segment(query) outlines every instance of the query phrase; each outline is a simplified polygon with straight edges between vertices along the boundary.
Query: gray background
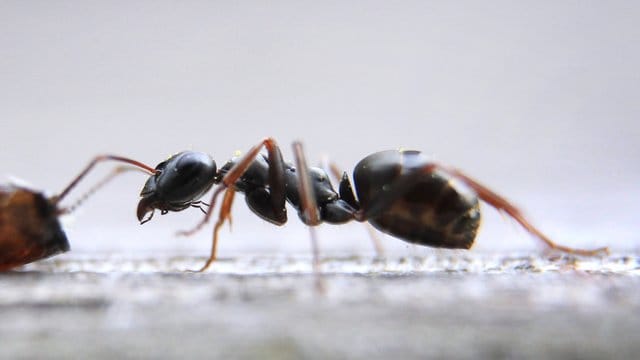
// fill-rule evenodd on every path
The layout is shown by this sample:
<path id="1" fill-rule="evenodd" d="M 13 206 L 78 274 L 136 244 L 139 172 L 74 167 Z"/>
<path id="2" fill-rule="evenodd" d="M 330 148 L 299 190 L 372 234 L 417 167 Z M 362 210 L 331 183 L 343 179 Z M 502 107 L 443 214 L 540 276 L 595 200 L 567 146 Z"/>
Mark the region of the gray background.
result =
<path id="1" fill-rule="evenodd" d="M 640 58 L 640 5 L 633 1 L 426 2 L 262 1 L 251 2 L 95 1 L 1 1 L 0 6 L 0 119 L 3 136 L 0 154 L 0 173 L 25 179 L 35 187 L 56 193 L 96 154 L 108 152 L 129 156 L 153 165 L 181 149 L 207 151 L 221 164 L 237 150 L 245 150 L 265 136 L 275 136 L 289 159 L 292 140 L 303 140 L 311 163 L 326 153 L 348 170 L 363 156 L 378 150 L 401 147 L 421 149 L 438 160 L 459 167 L 521 205 L 541 228 L 564 243 L 583 246 L 610 245 L 615 249 L 638 249 L 637 205 L 639 172 Z M 129 173 L 91 199 L 66 225 L 75 252 L 207 252 L 209 229 L 189 239 L 174 238 L 173 231 L 193 226 L 200 216 L 197 210 L 158 218 L 141 228 L 135 222 L 134 209 L 144 177 Z M 224 231 L 221 255 L 248 252 L 307 251 L 308 235 L 293 213 L 285 229 L 277 229 L 249 214 L 240 197 L 236 203 L 233 234 Z M 486 219 L 476 251 L 500 249 L 535 251 L 534 241 L 486 206 Z M 324 251 L 371 251 L 365 232 L 357 225 L 320 228 Z M 387 237 L 387 248 L 414 253 L 433 250 L 416 249 Z"/>

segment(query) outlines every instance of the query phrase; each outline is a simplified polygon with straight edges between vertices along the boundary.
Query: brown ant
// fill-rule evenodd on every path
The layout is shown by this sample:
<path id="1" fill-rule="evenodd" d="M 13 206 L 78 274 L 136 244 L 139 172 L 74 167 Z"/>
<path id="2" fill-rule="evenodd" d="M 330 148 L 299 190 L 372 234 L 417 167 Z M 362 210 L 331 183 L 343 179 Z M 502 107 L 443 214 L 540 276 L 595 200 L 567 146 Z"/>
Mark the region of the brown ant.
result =
<path id="1" fill-rule="evenodd" d="M 94 158 L 84 170 L 58 195 L 51 197 L 47 197 L 40 192 L 14 185 L 0 185 L 0 271 L 4 271 L 65 252 L 70 249 L 68 240 L 59 221 L 59 216 L 70 212 L 91 194 L 119 173 L 129 168 L 118 168 L 88 192 L 75 204 L 69 207 L 61 208 L 60 203 L 79 182 L 97 163 L 107 160 L 123 162 L 144 170 L 148 173 L 153 174 L 155 169 L 137 161 L 113 155 L 105 155 Z"/>
<path id="2" fill-rule="evenodd" d="M 181 152 L 158 164 L 153 174 L 145 183 L 137 209 L 137 216 L 141 224 L 150 221 L 156 208 L 164 214 L 170 211 L 180 211 L 190 207 L 200 208 L 206 215 L 194 229 L 178 233 L 189 236 L 206 224 L 211 217 L 216 199 L 224 191 L 224 197 L 214 229 L 210 257 L 200 271 L 207 269 L 216 258 L 219 228 L 228 220 L 235 193 L 242 192 L 250 209 L 261 218 L 276 225 L 283 225 L 287 220 L 286 201 L 298 211 L 299 218 L 311 228 L 323 222 L 340 224 L 355 220 L 361 222 L 367 221 L 377 229 L 407 242 L 432 247 L 469 249 L 474 242 L 481 220 L 479 199 L 511 217 L 533 235 L 551 248 L 567 253 L 590 256 L 608 252 L 606 247 L 591 250 L 577 249 L 556 244 L 528 221 L 517 208 L 504 198 L 458 170 L 430 161 L 418 151 L 398 150 L 383 151 L 367 156 L 356 165 L 353 175 L 355 194 L 346 172 L 342 175 L 337 192 L 333 187 L 326 172 L 321 169 L 307 166 L 300 142 L 293 143 L 296 165 L 284 162 L 279 147 L 272 138 L 266 138 L 241 157 L 233 158 L 218 170 L 210 155 L 192 151 Z M 215 184 L 219 185 L 212 194 L 209 211 L 205 211 L 201 206 L 208 205 L 198 200 Z M 312 229 L 312 244 L 316 269 L 318 265 L 317 241 Z M 263 146 L 267 149 L 267 155 L 259 153 Z"/>

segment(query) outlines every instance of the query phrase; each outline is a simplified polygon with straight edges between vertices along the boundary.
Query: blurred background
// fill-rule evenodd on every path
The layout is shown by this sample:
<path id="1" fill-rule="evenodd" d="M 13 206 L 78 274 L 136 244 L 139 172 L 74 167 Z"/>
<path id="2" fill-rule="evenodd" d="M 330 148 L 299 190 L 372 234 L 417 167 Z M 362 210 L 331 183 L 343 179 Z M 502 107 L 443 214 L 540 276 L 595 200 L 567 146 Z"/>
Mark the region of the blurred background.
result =
<path id="1" fill-rule="evenodd" d="M 456 166 L 520 205 L 539 227 L 561 243 L 585 247 L 608 245 L 616 251 L 638 249 L 639 239 L 637 221 L 640 172 L 640 94 L 639 3 L 632 1 L 489 1 L 400 1 L 266 1 L 173 1 L 4 1 L 0 2 L 0 122 L 3 136 L 0 154 L 0 171 L 4 183 L 16 177 L 52 194 L 58 192 L 97 154 L 115 153 L 153 165 L 186 148 L 210 153 L 220 166 L 237 150 L 245 151 L 267 135 L 277 138 L 287 159 L 291 159 L 291 141 L 303 140 L 311 164 L 328 155 L 349 172 L 360 159 L 375 151 L 402 147 L 418 149 L 439 161 Z M 141 227 L 134 218 L 138 195 L 147 176 L 129 172 L 104 188 L 64 222 L 74 253 L 207 254 L 211 227 L 189 238 L 174 237 L 175 231 L 192 227 L 202 216 L 198 209 L 157 217 Z M 232 234 L 225 228 L 218 253 L 223 257 L 247 253 L 308 253 L 308 233 L 292 210 L 289 223 L 281 229 L 264 222 L 248 211 L 242 197 L 237 197 Z M 485 205 L 485 221 L 474 251 L 540 251 L 534 239 Z M 343 226 L 320 226 L 319 235 L 324 253 L 365 254 L 373 253 L 365 228 L 356 223 Z M 390 237 L 382 237 L 388 251 L 420 255 L 434 250 L 413 247 Z M 112 168 L 104 164 L 68 199 L 67 205 Z"/>

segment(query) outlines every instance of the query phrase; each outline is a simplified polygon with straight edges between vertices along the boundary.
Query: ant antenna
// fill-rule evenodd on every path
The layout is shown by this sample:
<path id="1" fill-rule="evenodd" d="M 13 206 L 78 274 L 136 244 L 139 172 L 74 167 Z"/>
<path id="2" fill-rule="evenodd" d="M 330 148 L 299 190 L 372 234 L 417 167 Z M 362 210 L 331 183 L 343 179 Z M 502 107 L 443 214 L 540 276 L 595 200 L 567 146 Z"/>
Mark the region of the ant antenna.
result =
<path id="1" fill-rule="evenodd" d="M 135 160 L 134 160 L 120 156 L 112 155 L 101 155 L 96 157 L 74 178 L 60 194 L 56 195 L 51 198 L 51 203 L 56 206 L 68 195 L 89 172 L 95 166 L 100 162 L 108 160 L 118 161 L 132 165 L 151 175 L 155 174 L 156 170 L 150 166 Z M 117 168 L 113 172 L 91 189 L 88 193 L 83 196 L 79 202 L 75 204 L 70 208 L 62 210 L 62 213 L 67 213 L 71 211 L 81 203 L 88 197 L 114 177 L 124 171 Z"/>
<path id="2" fill-rule="evenodd" d="M 147 172 L 139 168 L 128 166 L 122 165 L 124 166 L 119 166 L 114 169 L 106 176 L 87 191 L 80 197 L 71 205 L 64 208 L 60 208 L 57 213 L 60 215 L 64 215 L 69 214 L 76 210 L 80 206 L 89 198 L 95 194 L 99 190 L 112 180 L 117 176 L 125 172 L 132 171 L 139 171 L 147 174 Z"/>

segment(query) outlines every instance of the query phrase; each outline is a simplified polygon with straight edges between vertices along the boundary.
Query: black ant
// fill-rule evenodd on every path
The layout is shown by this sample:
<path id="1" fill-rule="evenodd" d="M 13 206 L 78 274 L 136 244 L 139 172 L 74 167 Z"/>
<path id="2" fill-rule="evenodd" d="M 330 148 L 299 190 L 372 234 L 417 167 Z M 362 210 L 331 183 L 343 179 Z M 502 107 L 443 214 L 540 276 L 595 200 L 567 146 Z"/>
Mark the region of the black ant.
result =
<path id="1" fill-rule="evenodd" d="M 115 176 L 130 167 L 120 167 L 116 169 L 94 187 L 72 206 L 63 208 L 59 204 L 68 194 L 89 172 L 97 163 L 107 160 L 123 162 L 144 170 L 150 174 L 154 174 L 154 169 L 137 161 L 113 155 L 105 155 L 94 158 L 84 170 L 58 195 L 51 197 L 47 197 L 40 192 L 14 185 L 0 185 L 0 271 L 4 271 L 65 252 L 70 249 L 68 240 L 59 221 L 59 216 L 69 213 L 94 192 Z"/>
<path id="2" fill-rule="evenodd" d="M 288 220 L 285 202 L 289 202 L 297 211 L 302 222 L 312 227 L 324 222 L 340 224 L 355 220 L 361 222 L 367 221 L 379 230 L 411 243 L 432 247 L 469 249 L 473 244 L 481 219 L 479 199 L 512 217 L 530 233 L 551 248 L 568 253 L 590 256 L 608 252 L 606 247 L 591 250 L 577 249 L 556 244 L 529 222 L 516 207 L 507 200 L 457 169 L 431 162 L 418 151 L 397 150 L 383 151 L 367 156 L 356 165 L 353 175 L 356 195 L 346 172 L 342 175 L 337 193 L 333 188 L 326 172 L 320 168 L 307 167 L 301 143 L 293 143 L 296 166 L 284 162 L 279 147 L 272 138 L 266 138 L 241 157 L 233 158 L 218 170 L 215 163 L 208 154 L 190 151 L 181 152 L 158 164 L 153 175 L 145 183 L 137 209 L 137 216 L 141 224 L 150 221 L 156 208 L 164 214 L 170 211 L 180 211 L 190 207 L 198 207 L 207 214 L 194 229 L 178 233 L 189 236 L 206 224 L 211 217 L 216 198 L 224 192 L 218 219 L 214 228 L 211 255 L 200 271 L 207 269 L 216 258 L 219 228 L 229 219 L 235 192 L 242 192 L 250 209 L 261 218 L 276 225 L 282 225 Z M 202 207 L 208 205 L 198 200 L 215 184 L 219 185 L 212 194 L 209 211 L 205 211 Z M 318 265 L 318 252 L 315 236 L 312 230 L 312 244 L 314 255 L 314 266 Z M 263 146 L 267 149 L 267 155 L 259 153 Z"/>

